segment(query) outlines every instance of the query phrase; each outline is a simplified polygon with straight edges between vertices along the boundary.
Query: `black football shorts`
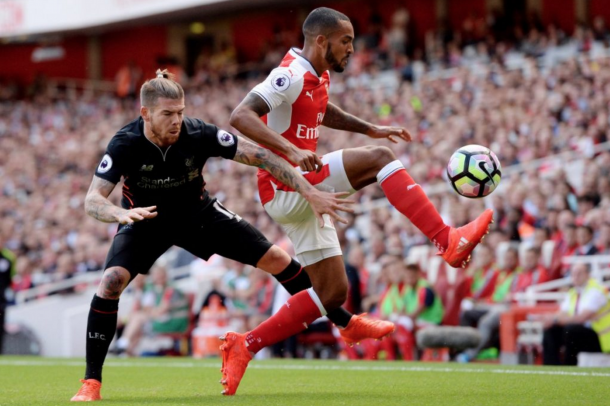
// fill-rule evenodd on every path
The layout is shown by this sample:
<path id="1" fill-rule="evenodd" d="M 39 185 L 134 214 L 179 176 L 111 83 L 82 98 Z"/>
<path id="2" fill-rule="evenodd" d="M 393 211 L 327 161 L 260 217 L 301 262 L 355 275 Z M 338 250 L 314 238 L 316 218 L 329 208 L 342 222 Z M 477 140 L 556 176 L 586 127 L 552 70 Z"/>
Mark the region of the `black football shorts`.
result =
<path id="1" fill-rule="evenodd" d="M 226 209 L 219 202 L 215 201 L 194 217 L 171 221 L 158 219 L 145 220 L 127 225 L 120 225 L 109 250 L 104 269 L 116 266 L 123 267 L 129 271 L 132 279 L 140 273 L 145 274 L 162 254 L 174 244 L 205 260 L 216 254 L 255 267 L 272 245 L 261 232 L 234 213 Z"/>

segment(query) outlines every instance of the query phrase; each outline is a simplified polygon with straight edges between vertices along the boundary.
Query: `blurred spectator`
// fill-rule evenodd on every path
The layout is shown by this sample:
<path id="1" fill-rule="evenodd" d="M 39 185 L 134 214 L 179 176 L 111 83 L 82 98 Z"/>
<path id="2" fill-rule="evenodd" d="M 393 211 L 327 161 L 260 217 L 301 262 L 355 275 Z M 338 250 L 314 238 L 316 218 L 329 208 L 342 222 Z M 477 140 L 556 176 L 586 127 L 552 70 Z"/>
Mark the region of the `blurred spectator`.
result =
<path id="1" fill-rule="evenodd" d="M 569 266 L 563 263 L 563 258 L 570 256 L 575 254 L 578 247 L 578 244 L 576 238 L 576 233 L 577 227 L 573 224 L 567 224 L 561 228 L 561 238 L 555 245 L 552 258 L 550 274 L 551 278 L 553 279 L 565 276 L 569 270 Z"/>
<path id="2" fill-rule="evenodd" d="M 138 87 L 142 78 L 142 70 L 137 66 L 133 60 L 129 60 L 126 65 L 122 66 L 118 71 L 115 78 L 116 88 L 116 94 L 119 98 L 124 99 L 126 98 L 135 99 L 138 94 L 139 87 Z"/>
<path id="3" fill-rule="evenodd" d="M 117 321 L 117 340 L 122 337 L 125 327 L 128 323 L 131 316 L 142 311 L 144 300 L 147 276 L 143 274 L 138 274 L 128 286 L 126 290 L 131 297 L 132 303 L 131 307 L 126 317 L 119 317 Z M 120 352 L 115 349 L 112 352 Z"/>
<path id="4" fill-rule="evenodd" d="M 236 76 L 238 68 L 237 63 L 237 57 L 235 48 L 230 43 L 223 41 L 218 52 L 215 52 L 209 59 L 208 66 L 211 76 L 217 80 L 221 79 L 232 78 Z"/>
<path id="5" fill-rule="evenodd" d="M 390 264 L 394 261 L 391 255 L 385 255 L 380 258 L 379 262 L 380 270 L 374 273 L 375 277 L 371 281 L 369 285 L 369 292 L 366 298 L 363 300 L 362 305 L 363 311 L 368 312 L 372 314 L 379 315 L 381 311 L 379 304 L 386 293 L 396 281 L 397 276 L 391 269 Z"/>
<path id="6" fill-rule="evenodd" d="M 0 355 L 2 354 L 4 331 L 5 315 L 8 299 L 9 289 L 11 288 L 12 276 L 15 272 L 15 256 L 11 251 L 6 248 L 1 234 L 0 235 Z"/>
<path id="7" fill-rule="evenodd" d="M 510 246 L 504 253 L 502 270 L 501 268 L 495 282 L 494 289 L 487 304 L 479 303 L 474 308 L 465 310 L 460 317 L 460 325 L 465 326 L 477 327 L 481 336 L 481 341 L 478 347 L 466 351 L 458 355 L 456 359 L 460 362 L 469 362 L 477 358 L 480 352 L 484 349 L 494 345 L 498 338 L 500 315 L 507 310 L 508 310 L 512 294 L 524 290 L 527 286 L 522 281 L 522 268 L 518 266 L 518 250 Z"/>
<path id="8" fill-rule="evenodd" d="M 481 244 L 474 251 L 474 255 L 473 263 L 469 270 L 468 278 L 470 283 L 469 296 L 474 303 L 480 301 L 485 302 L 491 297 L 499 272 L 496 268 L 494 255 L 488 246 Z M 470 304 L 465 307 L 471 307 Z"/>
<path id="9" fill-rule="evenodd" d="M 576 255 L 594 255 L 598 253 L 598 250 L 594 243 L 593 238 L 593 231 L 591 227 L 584 225 L 582 225 L 577 228 L 576 235 L 576 239 L 578 246 L 574 253 Z"/>
<path id="10" fill-rule="evenodd" d="M 381 270 L 384 274 L 385 289 L 381 294 L 369 297 L 369 300 L 377 299 L 377 304 L 375 308 L 374 316 L 386 320 L 398 319 L 399 316 L 405 314 L 405 304 L 402 292 L 404 285 L 403 260 L 400 256 L 392 255 L 387 255 L 381 258 Z M 373 342 L 367 340 L 363 343 L 365 350 L 365 358 L 370 359 L 377 359 L 377 353 L 381 350 L 381 343 Z M 383 347 L 386 352 L 386 356 L 392 359 L 396 359 L 395 342 L 392 337 L 387 337 Z"/>
<path id="11" fill-rule="evenodd" d="M 143 334 L 181 333 L 186 331 L 189 325 L 189 316 L 190 312 L 188 299 L 186 295 L 169 284 L 166 268 L 156 264 L 149 272 L 153 283 L 145 289 L 141 309 L 130 315 L 122 336 L 117 342 L 118 349 L 123 350 L 130 356 L 137 355 L 137 349 Z"/>
<path id="12" fill-rule="evenodd" d="M 610 352 L 610 315 L 607 289 L 590 276 L 590 268 L 588 264 L 580 263 L 573 266 L 570 273 L 573 286 L 570 290 L 561 304 L 558 314 L 541 316 L 545 328 L 543 339 L 543 360 L 545 365 L 576 365 L 578 352 Z M 562 359 L 561 354 L 562 347 L 565 351 Z"/>
<path id="13" fill-rule="evenodd" d="M 596 16 L 593 20 L 592 28 L 595 40 L 600 41 L 607 42 L 610 38 L 610 32 L 607 27 L 604 18 L 600 16 Z"/>
<path id="14" fill-rule="evenodd" d="M 188 83 L 188 77 L 184 69 L 178 61 L 177 57 L 170 55 L 157 58 L 157 64 L 162 67 L 168 70 L 170 73 L 174 75 L 176 81 L 185 87 Z"/>
<path id="15" fill-rule="evenodd" d="M 546 282 L 550 280 L 550 276 L 546 268 L 541 263 L 541 249 L 537 247 L 530 247 L 525 252 L 523 262 L 523 270 L 521 274 L 518 278 L 516 289 L 517 292 L 521 292 L 525 291 L 527 287 Z"/>
<path id="16" fill-rule="evenodd" d="M 221 344 L 219 337 L 223 335 L 228 329 L 228 311 L 224 305 L 222 296 L 216 291 L 212 291 L 206 298 L 198 318 L 197 326 L 192 333 L 192 353 L 195 358 L 209 357 L 211 356 L 216 357 L 220 356 L 220 352 L 219 348 Z"/>
<path id="17" fill-rule="evenodd" d="M 493 291 L 499 271 L 495 263 L 495 257 L 490 247 L 486 244 L 480 244 L 473 252 L 474 257 L 470 265 L 464 273 L 458 272 L 457 279 L 453 290 L 448 289 L 443 292 L 438 284 L 436 285 L 442 295 L 445 306 L 445 315 L 443 321 L 444 324 L 453 325 L 458 325 L 461 312 L 474 309 L 478 303 L 482 303 L 485 307 Z"/>
<path id="18" fill-rule="evenodd" d="M 231 317 L 240 322 L 239 330 L 247 331 L 247 321 L 249 309 L 249 301 L 252 290 L 252 280 L 249 274 L 251 267 L 230 259 L 222 258 L 227 270 L 222 279 L 222 283 L 219 290 L 226 299 L 226 303 Z"/>
<path id="19" fill-rule="evenodd" d="M 73 278 L 76 272 L 76 267 L 74 263 L 72 254 L 69 252 L 63 252 L 57 259 L 56 267 L 54 271 L 55 280 L 58 281 L 65 280 Z M 70 287 L 62 290 L 56 293 L 67 294 L 74 293 L 76 288 Z"/>
<path id="20" fill-rule="evenodd" d="M 367 295 L 368 272 L 364 266 L 364 253 L 362 249 L 358 244 L 350 249 L 345 265 L 348 279 L 348 296 L 346 301 L 343 306 L 347 310 L 353 314 L 360 314 L 362 311 L 362 298 Z"/>
<path id="21" fill-rule="evenodd" d="M 610 223 L 603 223 L 600 228 L 598 238 L 597 237 L 598 245 L 597 243 L 598 254 L 603 255 L 610 255 Z"/>
<path id="22" fill-rule="evenodd" d="M 414 335 L 416 330 L 430 326 L 440 324 L 443 318 L 444 309 L 440 298 L 423 276 L 419 264 L 411 264 L 405 265 L 402 257 L 390 255 L 383 265 L 389 269 L 391 284 L 379 302 L 379 317 L 395 321 L 397 328 L 395 334 L 379 342 L 368 340 L 365 345 L 366 359 L 375 359 L 380 348 L 384 350 L 386 359 L 392 360 L 396 359 L 395 345 L 398 347 L 403 360 L 413 360 L 413 352 L 415 348 L 415 342 Z"/>
<path id="23" fill-rule="evenodd" d="M 16 271 L 12 281 L 12 290 L 14 294 L 17 294 L 18 292 L 33 288 L 34 286 L 32 275 L 32 267 L 30 259 L 24 256 L 17 258 L 15 267 Z"/>
<path id="24" fill-rule="evenodd" d="M 399 57 L 406 55 L 408 43 L 408 25 L 410 17 L 408 10 L 400 6 L 393 14 L 391 20 L 391 26 L 386 35 L 391 66 L 396 67 Z"/>
<path id="25" fill-rule="evenodd" d="M 274 293 L 276 288 L 273 277 L 268 273 L 255 267 L 250 273 L 250 286 L 248 290 L 244 295 L 247 299 L 247 314 L 246 329 L 251 330 L 271 316 L 272 312 Z"/>

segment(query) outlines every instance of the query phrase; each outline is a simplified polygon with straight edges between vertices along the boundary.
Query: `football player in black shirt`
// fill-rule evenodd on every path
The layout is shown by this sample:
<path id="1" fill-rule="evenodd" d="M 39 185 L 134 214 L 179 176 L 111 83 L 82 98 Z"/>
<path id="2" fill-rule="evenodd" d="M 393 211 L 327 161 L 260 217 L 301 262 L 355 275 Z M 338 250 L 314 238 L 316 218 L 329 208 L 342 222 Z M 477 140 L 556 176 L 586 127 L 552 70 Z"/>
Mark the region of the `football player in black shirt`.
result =
<path id="1" fill-rule="evenodd" d="M 316 189 L 286 161 L 268 150 L 202 121 L 183 116 L 185 105 L 183 88 L 165 71 L 157 71 L 157 77 L 146 82 L 141 89 L 141 116 L 124 127 L 112 138 L 98 167 L 85 200 L 85 211 L 99 221 L 120 223 L 106 259 L 102 280 L 92 301 L 88 319 L 86 343 L 86 371 L 82 387 L 71 401 L 100 400 L 101 371 L 110 343 L 115 335 L 119 297 L 130 281 L 139 273 L 147 273 L 157 258 L 173 245 L 180 246 L 204 260 L 215 254 L 257 267 L 272 274 L 291 291 L 291 281 L 306 278 L 301 266 L 284 251 L 271 243 L 257 230 L 207 193 L 201 171 L 209 157 L 221 157 L 265 169 L 306 198 L 323 225 L 323 214 L 331 216 L 334 220 L 345 222 L 335 211 L 351 212 L 348 201 L 341 199 L 343 194 L 322 192 Z M 123 176 L 122 208 L 112 204 L 108 197 Z"/>

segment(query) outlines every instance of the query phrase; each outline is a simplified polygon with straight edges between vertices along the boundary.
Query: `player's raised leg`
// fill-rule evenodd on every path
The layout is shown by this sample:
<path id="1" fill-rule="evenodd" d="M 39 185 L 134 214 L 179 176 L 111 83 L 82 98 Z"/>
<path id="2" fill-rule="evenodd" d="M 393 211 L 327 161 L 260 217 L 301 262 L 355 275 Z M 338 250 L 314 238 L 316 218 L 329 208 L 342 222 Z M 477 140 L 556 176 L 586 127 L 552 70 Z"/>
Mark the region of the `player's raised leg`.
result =
<path id="1" fill-rule="evenodd" d="M 81 380 L 82 385 L 77 394 L 72 397 L 70 401 L 93 401 L 102 399 L 100 394 L 102 378 L 102 369 L 109 346 L 116 332 L 119 297 L 130 280 L 130 273 L 123 267 L 112 267 L 105 270 L 97 291 L 92 300 L 88 318 L 86 342 L 86 369 L 85 378 Z"/>
<path id="2" fill-rule="evenodd" d="M 389 148 L 376 146 L 367 146 L 362 148 L 347 149 L 343 150 L 343 164 L 348 178 L 352 186 L 357 190 L 377 181 L 384 191 L 391 204 L 404 215 L 423 233 L 433 242 L 446 262 L 453 267 L 465 266 L 469 260 L 472 251 L 488 232 L 493 216 L 493 211 L 489 209 L 485 211 L 471 223 L 456 229 L 446 225 L 436 209 L 430 201 L 421 187 L 413 180 L 404 167 Z"/>

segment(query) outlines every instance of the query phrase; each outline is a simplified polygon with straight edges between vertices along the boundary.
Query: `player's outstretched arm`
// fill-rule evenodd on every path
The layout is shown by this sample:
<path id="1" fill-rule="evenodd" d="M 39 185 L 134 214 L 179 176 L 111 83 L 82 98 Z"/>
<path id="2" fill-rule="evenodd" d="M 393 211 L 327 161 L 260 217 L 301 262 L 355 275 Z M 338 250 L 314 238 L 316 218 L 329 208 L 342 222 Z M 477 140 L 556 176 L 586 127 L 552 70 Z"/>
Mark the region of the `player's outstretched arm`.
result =
<path id="1" fill-rule="evenodd" d="M 100 221 L 109 223 L 118 222 L 122 224 L 127 224 L 143 220 L 147 218 L 153 218 L 157 216 L 156 206 L 141 208 L 136 208 L 128 210 L 117 206 L 111 203 L 108 197 L 116 185 L 113 183 L 98 177 L 94 176 L 91 184 L 85 199 L 85 210 L 88 215 Z"/>
<path id="2" fill-rule="evenodd" d="M 396 137 L 400 138 L 407 142 L 412 141 L 412 136 L 406 129 L 401 127 L 381 126 L 374 125 L 344 111 L 337 106 L 329 102 L 324 117 L 322 124 L 327 127 L 340 130 L 364 134 L 372 138 L 388 138 L 392 143 L 397 143 Z"/>
<path id="3" fill-rule="evenodd" d="M 254 141 L 285 155 L 289 160 L 306 172 L 317 170 L 318 172 L 322 169 L 323 165 L 320 159 L 314 151 L 300 149 L 295 146 L 286 139 L 263 123 L 260 118 L 270 112 L 268 104 L 261 97 L 254 93 L 249 93 L 236 109 L 231 113 L 230 124 L 244 135 Z"/>
<path id="4" fill-rule="evenodd" d="M 328 214 L 335 220 L 344 223 L 348 222 L 336 212 L 340 211 L 353 213 L 353 209 L 349 205 L 353 204 L 354 201 L 341 199 L 349 193 L 329 193 L 320 191 L 315 188 L 292 166 L 284 159 L 275 154 L 269 150 L 261 147 L 241 137 L 238 137 L 236 156 L 232 160 L 251 166 L 255 166 L 267 171 L 279 181 L 293 189 L 304 197 L 309 203 L 319 221 L 321 228 L 324 224 L 322 217 L 323 214 Z"/>

